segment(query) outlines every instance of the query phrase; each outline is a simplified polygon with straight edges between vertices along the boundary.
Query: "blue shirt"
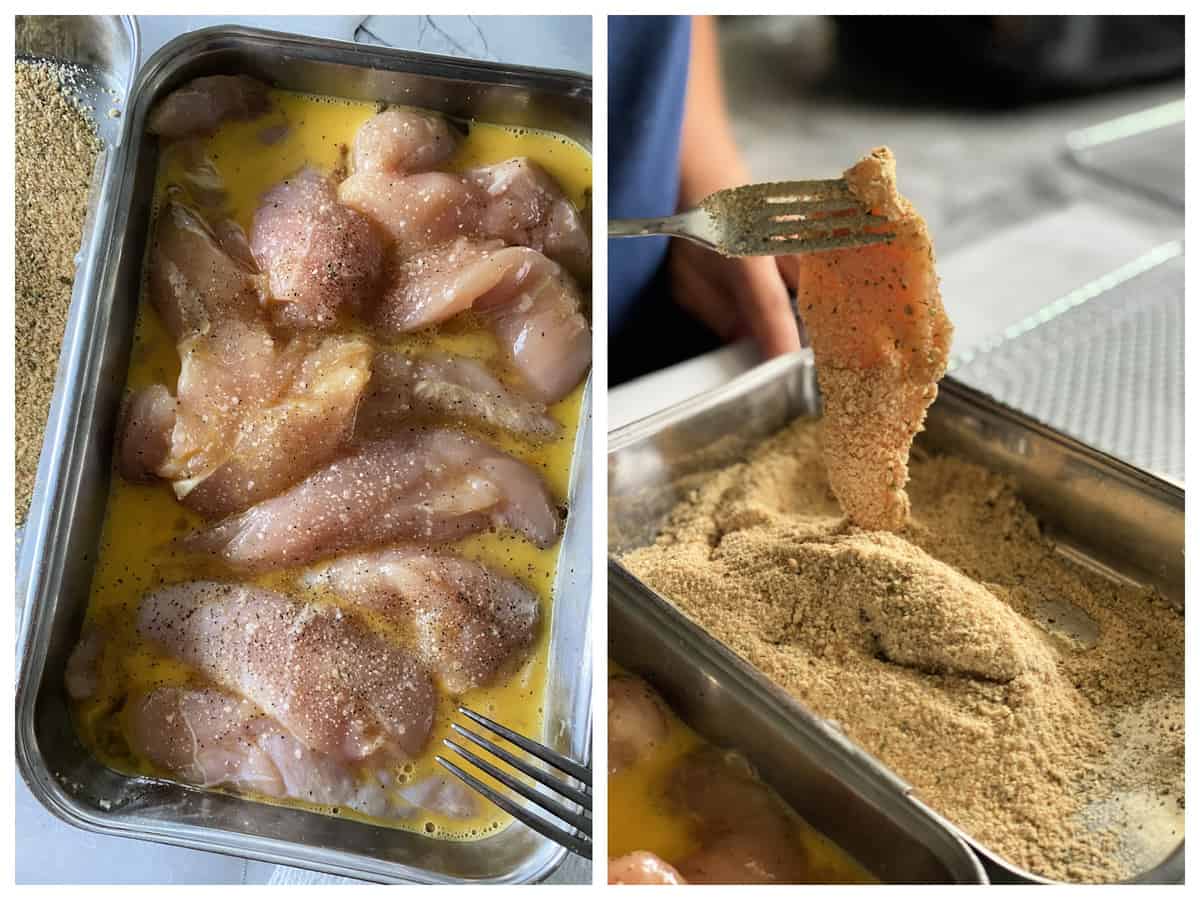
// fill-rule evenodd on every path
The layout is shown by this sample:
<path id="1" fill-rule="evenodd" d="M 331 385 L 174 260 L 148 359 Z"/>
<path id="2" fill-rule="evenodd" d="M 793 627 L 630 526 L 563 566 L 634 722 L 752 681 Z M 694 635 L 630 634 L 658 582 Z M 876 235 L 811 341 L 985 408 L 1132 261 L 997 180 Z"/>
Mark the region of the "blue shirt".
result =
<path id="1" fill-rule="evenodd" d="M 683 16 L 610 16 L 608 22 L 608 191 L 609 215 L 615 218 L 660 216 L 675 212 L 678 200 L 680 143 L 690 51 L 690 18 Z M 608 241 L 608 318 L 610 335 L 619 329 L 665 259 L 668 238 L 640 238 Z"/>

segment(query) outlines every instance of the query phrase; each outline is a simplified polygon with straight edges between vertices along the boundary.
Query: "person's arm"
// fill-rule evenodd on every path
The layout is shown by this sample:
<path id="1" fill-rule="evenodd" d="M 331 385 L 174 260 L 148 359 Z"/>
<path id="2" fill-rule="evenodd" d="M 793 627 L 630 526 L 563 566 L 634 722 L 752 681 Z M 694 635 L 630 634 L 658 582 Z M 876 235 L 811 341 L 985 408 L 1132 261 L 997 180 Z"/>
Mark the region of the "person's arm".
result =
<path id="1" fill-rule="evenodd" d="M 726 258 L 678 238 L 672 241 L 670 265 L 675 300 L 726 340 L 752 334 L 766 356 L 774 356 L 800 348 L 798 329 L 779 266 L 773 257 Z M 691 50 L 680 151 L 680 209 L 691 208 L 713 191 L 750 182 L 749 172 L 736 144 L 724 98 L 716 24 L 710 16 L 693 17 Z"/>

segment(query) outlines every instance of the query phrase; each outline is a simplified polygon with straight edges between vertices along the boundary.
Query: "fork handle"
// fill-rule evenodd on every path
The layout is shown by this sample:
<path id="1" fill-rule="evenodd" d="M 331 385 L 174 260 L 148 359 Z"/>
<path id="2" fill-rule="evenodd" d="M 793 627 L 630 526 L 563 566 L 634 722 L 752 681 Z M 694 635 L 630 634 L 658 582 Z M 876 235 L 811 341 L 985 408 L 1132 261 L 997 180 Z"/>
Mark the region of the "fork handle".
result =
<path id="1" fill-rule="evenodd" d="M 608 237 L 631 237 L 660 235 L 679 236 L 691 236 L 686 227 L 685 216 L 679 214 L 663 217 L 624 219 L 610 219 L 608 223 Z"/>

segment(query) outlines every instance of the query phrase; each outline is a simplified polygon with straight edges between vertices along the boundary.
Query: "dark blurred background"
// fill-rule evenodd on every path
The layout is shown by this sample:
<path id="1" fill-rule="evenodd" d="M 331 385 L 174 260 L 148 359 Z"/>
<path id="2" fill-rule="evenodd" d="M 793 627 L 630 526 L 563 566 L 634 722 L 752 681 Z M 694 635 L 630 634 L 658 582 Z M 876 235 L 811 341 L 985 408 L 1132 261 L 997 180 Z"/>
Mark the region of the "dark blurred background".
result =
<path id="1" fill-rule="evenodd" d="M 955 327 L 953 375 L 1050 424 L 1150 470 L 1183 480 L 1184 136 L 1184 22 L 1182 17 L 736 16 L 719 20 L 724 76 L 735 133 L 756 181 L 833 177 L 874 146 L 886 144 L 897 154 L 899 186 L 928 220 L 937 249 L 944 301 Z M 658 381 L 610 394 L 610 419 L 614 425 L 650 411 L 656 397 L 688 395 L 720 383 L 758 361 L 753 348 L 742 345 L 702 357 Z"/>

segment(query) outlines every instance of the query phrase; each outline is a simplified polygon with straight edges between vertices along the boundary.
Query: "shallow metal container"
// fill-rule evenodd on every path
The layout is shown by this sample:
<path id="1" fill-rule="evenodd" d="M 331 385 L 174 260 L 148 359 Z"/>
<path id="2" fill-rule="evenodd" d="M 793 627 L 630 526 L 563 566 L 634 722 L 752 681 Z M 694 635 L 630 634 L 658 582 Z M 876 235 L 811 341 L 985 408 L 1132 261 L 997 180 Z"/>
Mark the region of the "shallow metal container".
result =
<path id="1" fill-rule="evenodd" d="M 142 68 L 130 98 L 119 155 L 105 190 L 112 205 L 88 250 L 85 264 L 95 275 L 90 294 L 73 308 L 47 438 L 44 503 L 30 524 L 21 556 L 18 584 L 26 606 L 16 707 L 17 766 L 34 794 L 52 813 L 81 828 L 382 881 L 443 882 L 527 882 L 548 877 L 567 853 L 519 824 L 477 842 L 455 842 L 113 772 L 93 760 L 74 734 L 63 685 L 64 665 L 82 624 L 106 505 L 115 424 L 129 359 L 158 158 L 157 142 L 143 132 L 147 114 L 158 98 L 189 79 L 208 74 L 249 74 L 284 88 L 356 99 L 402 103 L 440 110 L 452 116 L 555 130 L 590 148 L 592 113 L 590 80 L 579 75 L 446 58 L 226 26 L 189 33 L 165 46 Z M 568 519 L 556 577 L 543 741 L 576 758 L 590 759 L 591 416 L 589 384 L 574 454 Z"/>
<path id="2" fill-rule="evenodd" d="M 839 846 L 882 883 L 902 884 L 929 883 L 979 884 L 987 882 L 983 867 L 964 842 L 919 803 L 897 796 L 902 786 L 870 764 L 863 754 L 817 719 L 796 717 L 791 699 L 764 680 L 743 661 L 657 597 L 646 597 L 639 583 L 618 566 L 610 574 L 608 618 L 609 658 L 653 684 L 679 717 L 716 746 L 738 751 L 754 764 L 760 775 L 808 822 Z"/>
<path id="3" fill-rule="evenodd" d="M 1064 555 L 1111 576 L 1153 586 L 1182 612 L 1184 605 L 1184 492 L 1182 486 L 1152 476 L 1041 425 L 948 378 L 916 443 L 927 449 L 954 454 L 1013 478 L 1020 496 Z M 818 416 L 820 399 L 811 355 L 808 351 L 767 363 L 721 387 L 625 427 L 610 435 L 608 460 L 609 550 L 613 557 L 652 541 L 671 508 L 717 469 L 744 457 L 751 448 L 796 418 Z M 648 658 L 648 671 L 687 718 L 692 711 L 720 744 L 725 734 L 733 747 L 754 743 L 749 754 L 782 793 L 786 787 L 786 761 L 772 758 L 772 744 L 782 742 L 825 760 L 854 760 L 854 767 L 842 769 L 843 789 L 861 789 L 862 780 L 884 780 L 890 785 L 874 794 L 889 809 L 925 808 L 895 774 L 774 685 L 612 559 L 609 564 L 610 594 L 616 589 L 620 599 L 610 602 L 610 630 L 632 615 L 651 621 L 698 662 L 689 664 L 697 679 L 691 684 Z M 770 738 L 760 741 L 753 728 L 720 719 L 728 693 L 747 691 L 773 706 Z M 1013 866 L 935 813 L 941 828 L 962 837 L 980 854 L 992 882 L 1047 882 L 1041 877 Z M 1135 877 L 1138 882 L 1175 883 L 1184 880 L 1183 841 L 1161 863 Z M 839 839 L 837 816 L 826 824 L 807 810 L 800 789 L 795 802 L 803 815 L 853 853 L 853 845 Z M 657 652 L 674 652 L 667 642 Z"/>
<path id="4" fill-rule="evenodd" d="M 15 16 L 15 53 L 17 60 L 53 61 L 72 65 L 76 71 L 74 91 L 83 111 L 93 121 L 103 146 L 94 168 L 87 200 L 87 211 L 76 258 L 76 271 L 67 326 L 64 331 L 52 408 L 58 405 L 66 368 L 70 367 L 80 335 L 73 327 L 78 309 L 94 295 L 100 267 L 94 249 L 114 207 L 113 173 L 119 164 L 124 110 L 139 63 L 140 43 L 136 20 L 131 16 Z M 52 413 L 44 433 L 35 486 L 26 523 L 17 531 L 18 553 L 23 545 L 23 534 L 38 531 L 55 446 L 61 444 L 52 426 L 55 421 Z M 19 597 L 27 575 L 19 567 L 17 583 Z M 114 109 L 119 115 L 108 115 Z"/>

